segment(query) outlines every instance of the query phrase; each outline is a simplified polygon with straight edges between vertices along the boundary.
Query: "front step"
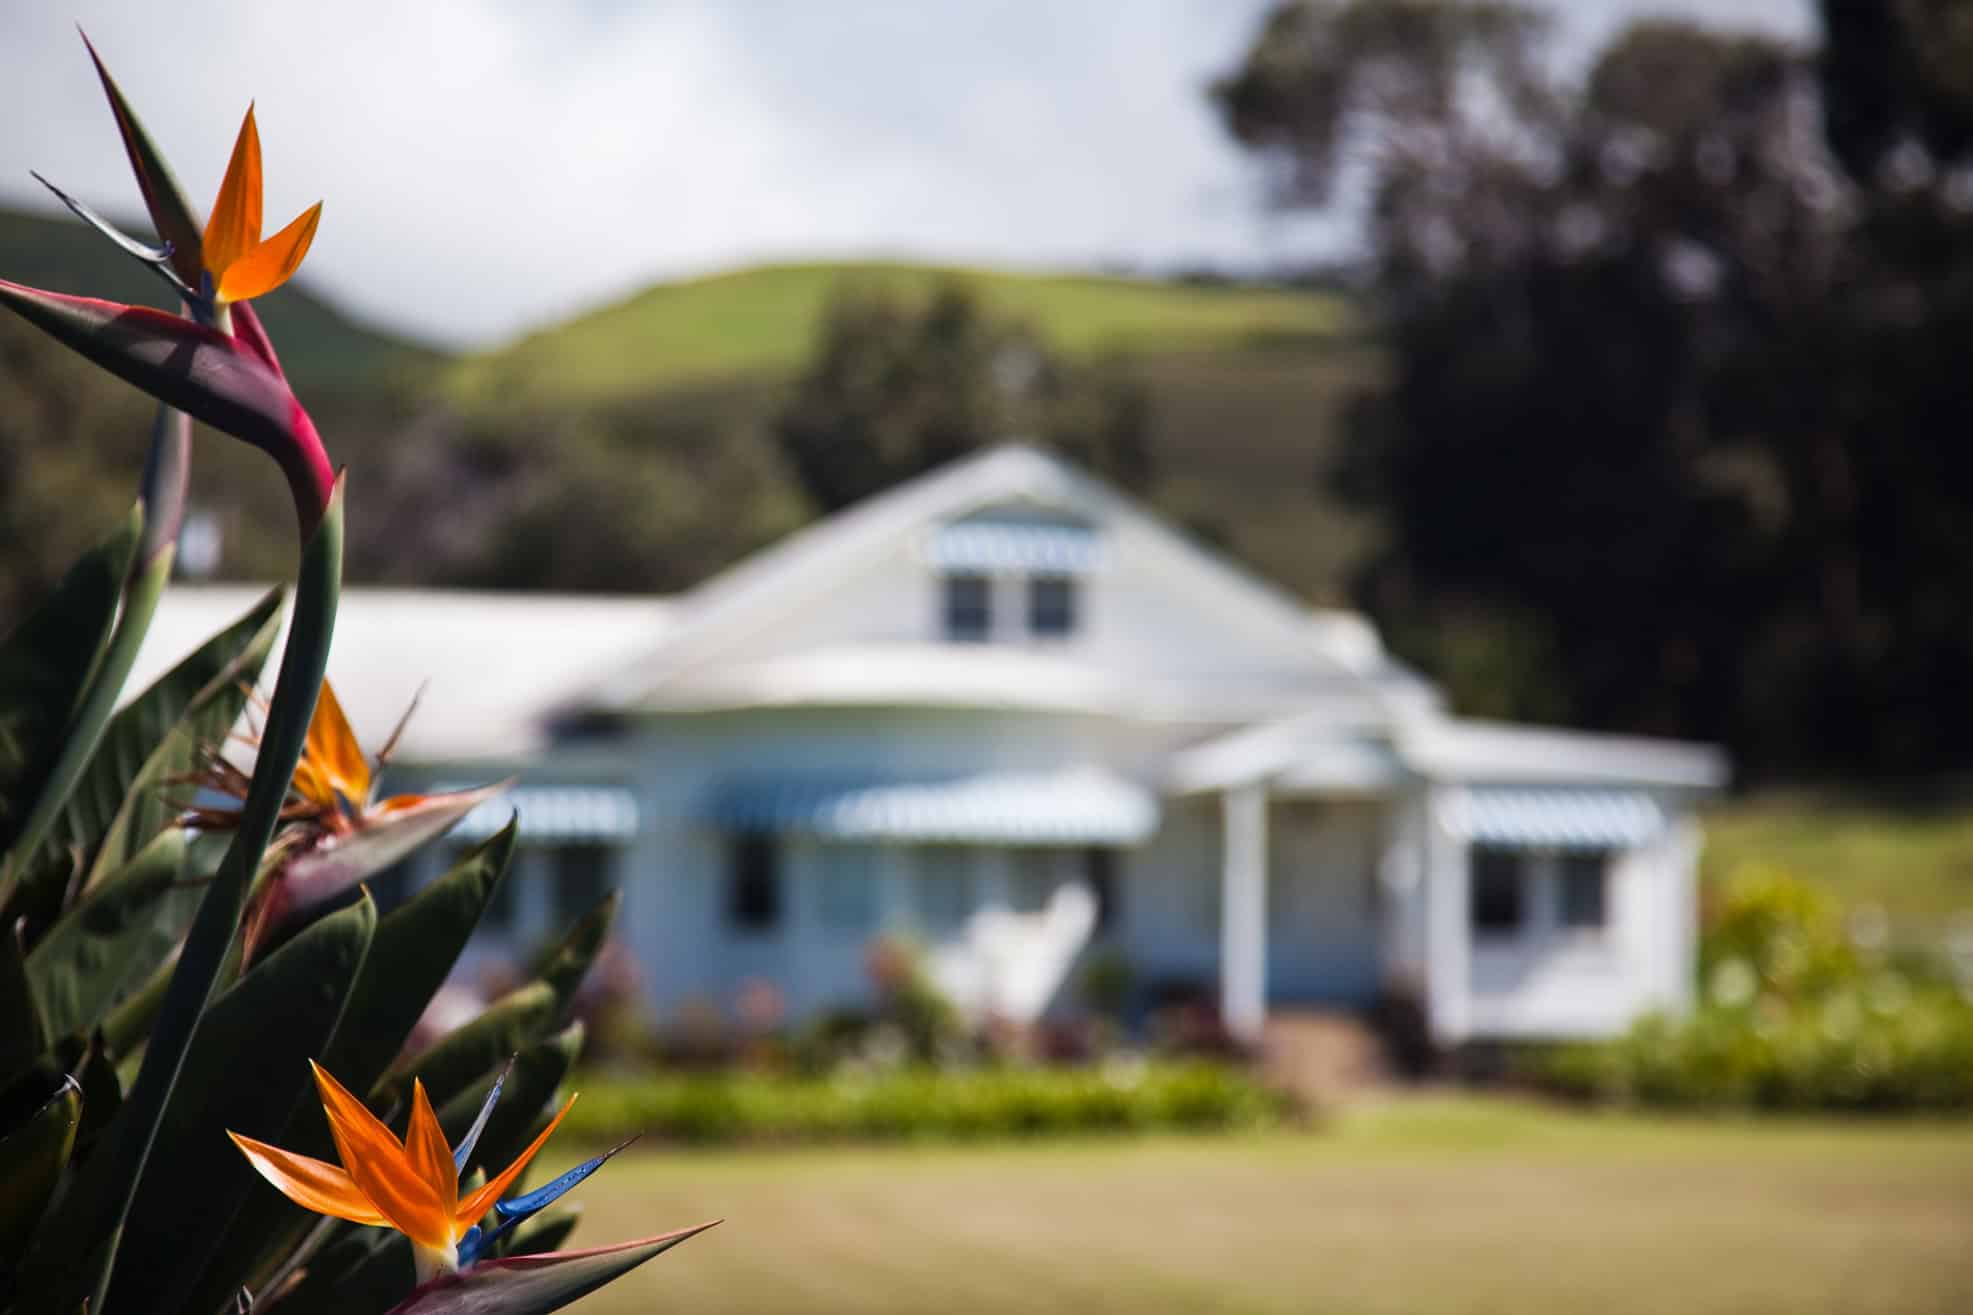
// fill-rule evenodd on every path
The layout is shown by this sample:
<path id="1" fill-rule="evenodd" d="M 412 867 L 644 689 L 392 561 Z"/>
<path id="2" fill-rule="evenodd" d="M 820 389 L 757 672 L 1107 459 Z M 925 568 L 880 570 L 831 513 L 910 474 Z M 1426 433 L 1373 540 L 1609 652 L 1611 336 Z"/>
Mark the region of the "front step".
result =
<path id="1" fill-rule="evenodd" d="M 1339 1011 L 1276 1009 L 1267 1020 L 1262 1042 L 1263 1076 L 1269 1084 L 1316 1108 L 1392 1084 L 1394 1077 L 1384 1041 L 1376 1029 L 1359 1014 Z"/>

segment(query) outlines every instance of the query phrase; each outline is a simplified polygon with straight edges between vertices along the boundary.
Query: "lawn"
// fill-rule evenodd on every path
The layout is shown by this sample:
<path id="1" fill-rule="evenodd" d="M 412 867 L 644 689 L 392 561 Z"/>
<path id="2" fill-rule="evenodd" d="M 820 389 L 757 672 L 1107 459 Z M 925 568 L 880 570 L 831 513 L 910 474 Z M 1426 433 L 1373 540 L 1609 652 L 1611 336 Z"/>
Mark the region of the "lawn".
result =
<path id="1" fill-rule="evenodd" d="M 835 1150 L 802 1152 L 631 1152 L 581 1189 L 586 1218 L 577 1242 L 598 1243 L 724 1215 L 728 1223 L 586 1301 L 589 1315 L 651 1311 L 851 1313 L 1231 1312 L 1542 1315 L 1587 1311 L 1600 1315 L 1901 1315 L 1965 1310 L 1973 1268 L 1973 1125 L 1686 1122 L 1568 1113 L 1498 1101 L 1420 1097 L 1345 1113 L 1322 1133 L 970 1149 Z"/>
<path id="2" fill-rule="evenodd" d="M 1768 865 L 1823 886 L 1848 908 L 1873 905 L 1887 912 L 1901 938 L 1934 942 L 1956 918 L 1973 922 L 1973 802 L 1962 793 L 1933 791 L 1903 799 L 1869 797 L 1859 792 L 1774 791 L 1724 803 L 1706 815 L 1702 875 L 1710 889 L 1747 864 Z"/>

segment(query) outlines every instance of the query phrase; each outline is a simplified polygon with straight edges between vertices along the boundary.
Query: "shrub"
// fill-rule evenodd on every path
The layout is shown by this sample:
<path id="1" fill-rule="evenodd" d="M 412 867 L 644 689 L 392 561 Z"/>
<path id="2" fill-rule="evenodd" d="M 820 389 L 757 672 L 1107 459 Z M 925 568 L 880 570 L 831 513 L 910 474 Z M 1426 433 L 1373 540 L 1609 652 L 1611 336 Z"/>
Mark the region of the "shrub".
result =
<path id="1" fill-rule="evenodd" d="M 1261 1127 L 1285 1117 L 1285 1106 L 1241 1070 L 1215 1064 L 1122 1062 L 1082 1068 L 1024 1068 L 845 1070 L 832 1077 L 787 1077 L 748 1073 L 661 1074 L 637 1079 L 592 1076 L 582 1084 L 584 1095 L 563 1126 L 570 1135 L 610 1141 L 635 1132 L 684 1143 L 875 1141 L 918 1139 L 977 1140 L 1164 1130 L 1202 1131 Z"/>
<path id="2" fill-rule="evenodd" d="M 1712 917 L 1701 950 L 1701 1002 L 1690 1018 L 1650 1017 L 1613 1042 L 1570 1046 L 1531 1055 L 1526 1070 L 1542 1085 L 1573 1096 L 1673 1108 L 1940 1112 L 1973 1110 L 1973 1005 L 1939 965 L 1910 957 L 1875 956 L 1849 943 L 1835 904 L 1822 892 L 1778 873 L 1757 870 L 1734 880 Z"/>

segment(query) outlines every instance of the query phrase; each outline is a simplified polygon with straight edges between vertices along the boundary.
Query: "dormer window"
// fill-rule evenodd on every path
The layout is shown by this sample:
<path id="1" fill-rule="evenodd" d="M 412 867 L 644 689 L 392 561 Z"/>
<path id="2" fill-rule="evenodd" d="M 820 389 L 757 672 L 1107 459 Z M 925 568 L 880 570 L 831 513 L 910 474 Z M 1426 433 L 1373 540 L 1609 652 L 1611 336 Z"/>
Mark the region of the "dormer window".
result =
<path id="1" fill-rule="evenodd" d="M 1100 533 L 1093 524 L 1065 513 L 1032 506 L 998 506 L 940 526 L 926 541 L 925 552 L 939 589 L 941 630 L 946 640 L 963 642 L 1006 641 L 1059 642 L 1075 634 L 1084 622 L 1083 578 L 1096 568 L 1101 555 Z"/>
<path id="2" fill-rule="evenodd" d="M 990 638 L 992 630 L 992 579 L 984 573 L 948 573 L 943 580 L 944 602 L 944 629 L 947 639 L 963 642 L 983 642 Z"/>
<path id="3" fill-rule="evenodd" d="M 1031 636 L 1042 639 L 1059 639 L 1071 635 L 1076 627 L 1077 592 L 1075 579 L 1069 575 L 1038 574 L 1029 577 L 1027 582 L 1028 626 Z"/>

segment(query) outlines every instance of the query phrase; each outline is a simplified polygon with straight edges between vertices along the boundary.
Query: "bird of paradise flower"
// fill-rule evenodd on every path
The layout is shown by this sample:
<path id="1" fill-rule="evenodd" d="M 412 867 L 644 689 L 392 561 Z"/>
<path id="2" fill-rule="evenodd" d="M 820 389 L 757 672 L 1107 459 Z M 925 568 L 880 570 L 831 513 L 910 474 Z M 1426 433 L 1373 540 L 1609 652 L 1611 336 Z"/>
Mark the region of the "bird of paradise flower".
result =
<path id="1" fill-rule="evenodd" d="M 450 828 L 474 808 L 508 788 L 511 780 L 462 791 L 377 797 L 381 774 L 416 708 L 415 698 L 378 754 L 366 757 L 330 683 L 324 680 L 280 817 L 290 825 L 269 879 L 257 890 L 245 920 L 248 955 L 278 926 L 296 914 L 319 905 L 391 865 Z M 209 754 L 202 768 L 182 781 L 243 802 L 251 778 L 216 751 Z M 180 822 L 198 830 L 225 830 L 237 824 L 240 813 L 236 808 L 194 804 L 183 811 Z M 257 741 L 251 733 L 243 737 L 250 746 Z"/>

